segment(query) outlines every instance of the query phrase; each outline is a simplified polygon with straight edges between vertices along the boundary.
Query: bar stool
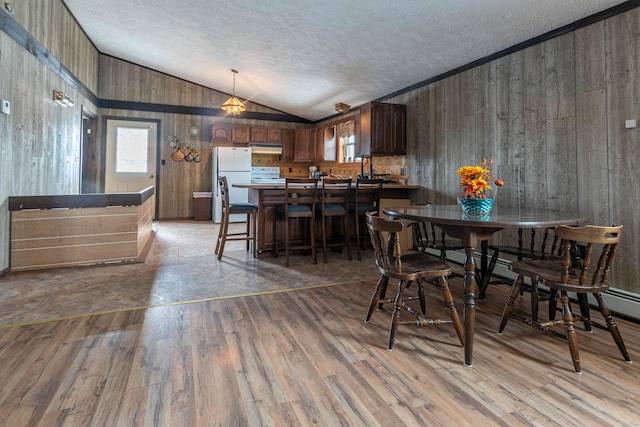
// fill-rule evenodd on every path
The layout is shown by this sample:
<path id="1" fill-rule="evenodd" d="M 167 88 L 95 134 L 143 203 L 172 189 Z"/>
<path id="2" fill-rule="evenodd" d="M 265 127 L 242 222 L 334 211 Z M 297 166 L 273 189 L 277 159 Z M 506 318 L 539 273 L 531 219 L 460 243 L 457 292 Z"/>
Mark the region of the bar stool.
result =
<path id="1" fill-rule="evenodd" d="M 355 221 L 355 231 L 357 254 L 358 260 L 361 260 L 361 252 L 368 237 L 368 233 L 365 224 L 365 217 L 367 212 L 378 212 L 379 208 L 381 190 L 384 179 L 378 178 L 373 179 L 365 178 L 357 178 L 356 182 L 355 199 L 349 203 L 349 212 L 353 217 Z"/>
<path id="2" fill-rule="evenodd" d="M 226 241 L 239 240 L 245 240 L 247 252 L 249 249 L 249 242 L 252 241 L 253 257 L 257 257 L 256 231 L 257 215 L 258 208 L 255 204 L 247 203 L 229 203 L 229 197 L 228 186 L 226 176 L 220 176 L 218 178 L 222 204 L 222 218 L 218 235 L 215 253 L 219 261 L 222 257 Z M 246 214 L 246 232 L 228 233 L 229 217 L 232 214 Z"/>
<path id="3" fill-rule="evenodd" d="M 332 247 L 341 247 L 346 246 L 348 261 L 352 259 L 350 250 L 349 215 L 349 200 L 351 185 L 351 178 L 326 178 L 322 180 L 321 199 L 316 209 L 321 219 L 323 258 L 325 265 L 327 262 L 327 248 Z M 327 243 L 327 220 L 339 219 L 342 218 L 342 226 L 339 226 L 338 221 L 332 221 L 332 243 Z M 344 233 L 344 238 L 341 238 L 341 228 Z"/>
<path id="4" fill-rule="evenodd" d="M 285 242 L 286 266 L 289 267 L 289 255 L 290 249 L 311 250 L 312 257 L 312 261 L 315 265 L 317 261 L 315 247 L 315 223 L 317 192 L 317 180 L 308 178 L 285 178 L 285 203 L 275 207 L 274 214 L 273 228 L 274 244 L 274 257 L 277 258 L 279 251 L 279 241 L 277 238 L 277 224 L 278 216 L 284 217 L 285 222 Z M 292 218 L 307 222 L 307 227 L 303 230 L 304 233 L 299 240 L 293 241 L 291 239 L 290 221 Z M 293 246 L 292 247 L 292 243 L 297 243 Z"/>

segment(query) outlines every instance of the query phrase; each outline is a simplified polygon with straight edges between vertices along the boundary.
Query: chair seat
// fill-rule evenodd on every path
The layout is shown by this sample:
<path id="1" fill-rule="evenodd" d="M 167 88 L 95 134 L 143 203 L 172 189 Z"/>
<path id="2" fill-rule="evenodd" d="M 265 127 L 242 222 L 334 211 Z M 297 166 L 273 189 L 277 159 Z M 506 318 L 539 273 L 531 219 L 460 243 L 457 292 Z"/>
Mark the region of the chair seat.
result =
<path id="1" fill-rule="evenodd" d="M 311 207 L 310 205 L 300 204 L 290 204 L 289 207 L 289 213 L 311 213 L 312 211 Z M 279 213 L 283 213 L 284 214 L 286 210 L 286 206 L 284 205 L 279 205 L 275 207 L 275 211 Z"/>
<path id="2" fill-rule="evenodd" d="M 579 269 L 569 268 L 569 276 L 566 283 L 562 283 L 557 280 L 561 277 L 563 267 L 561 261 L 545 259 L 543 260 L 530 260 L 511 262 L 508 267 L 515 273 L 529 277 L 535 276 L 547 286 L 554 289 L 577 292 L 586 292 L 590 293 L 597 292 L 603 292 L 609 289 L 609 284 L 598 284 L 594 285 L 590 282 L 584 285 L 580 285 L 580 276 L 581 272 Z"/>
<path id="3" fill-rule="evenodd" d="M 329 203 L 325 204 L 325 211 L 324 209 L 325 214 L 345 214 L 346 212 L 344 205 L 340 204 L 332 204 Z M 319 202 L 316 206 L 316 210 L 317 212 L 321 212 L 322 207 L 320 203 Z"/>
<path id="4" fill-rule="evenodd" d="M 372 211 L 377 211 L 377 209 L 375 205 L 371 203 L 359 203 L 358 206 L 357 212 L 361 214 Z M 349 212 L 351 213 L 355 213 L 356 209 L 355 202 L 350 202 L 349 205 Z"/>
<path id="5" fill-rule="evenodd" d="M 438 257 L 423 253 L 410 254 L 403 255 L 401 259 L 402 271 L 398 272 L 395 265 L 395 259 L 391 258 L 391 265 L 389 270 L 385 270 L 384 274 L 391 278 L 399 280 L 414 280 L 435 278 L 443 276 L 447 276 L 451 274 L 452 270 L 448 264 Z"/>
<path id="6" fill-rule="evenodd" d="M 259 208 L 254 204 L 246 203 L 238 203 L 234 204 L 229 205 L 229 211 L 232 213 L 242 213 L 255 211 Z"/>

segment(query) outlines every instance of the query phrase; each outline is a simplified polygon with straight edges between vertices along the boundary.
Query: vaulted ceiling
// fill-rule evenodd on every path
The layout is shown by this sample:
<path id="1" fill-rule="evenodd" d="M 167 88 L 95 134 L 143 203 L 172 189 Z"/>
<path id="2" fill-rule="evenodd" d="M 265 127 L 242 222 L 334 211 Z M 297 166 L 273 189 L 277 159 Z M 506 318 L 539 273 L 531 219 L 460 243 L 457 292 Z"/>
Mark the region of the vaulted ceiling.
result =
<path id="1" fill-rule="evenodd" d="M 293 115 L 315 121 L 335 114 L 334 104 L 341 102 L 355 107 L 390 94 L 625 2 L 618 0 L 266 0 L 261 1 L 249 0 L 63 0 L 100 52 L 118 58 L 226 93 L 232 93 L 233 75 L 230 70 L 237 69 L 236 96 Z"/>

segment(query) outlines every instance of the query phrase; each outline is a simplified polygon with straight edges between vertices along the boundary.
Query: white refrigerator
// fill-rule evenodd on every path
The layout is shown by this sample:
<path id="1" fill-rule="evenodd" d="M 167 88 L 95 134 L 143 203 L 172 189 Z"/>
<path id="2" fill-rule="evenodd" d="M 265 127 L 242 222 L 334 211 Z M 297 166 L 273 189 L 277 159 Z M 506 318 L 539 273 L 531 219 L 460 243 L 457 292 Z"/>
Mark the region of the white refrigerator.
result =
<path id="1" fill-rule="evenodd" d="M 212 218 L 215 223 L 220 223 L 222 218 L 222 212 L 221 197 L 218 180 L 218 176 L 226 176 L 229 190 L 230 203 L 248 203 L 248 189 L 244 188 L 234 188 L 233 184 L 238 183 L 242 183 L 246 184 L 251 182 L 251 149 L 248 147 L 215 147 L 212 154 L 213 166 L 213 179 Z M 230 222 L 242 222 L 246 221 L 246 215 L 242 214 L 230 215 Z"/>

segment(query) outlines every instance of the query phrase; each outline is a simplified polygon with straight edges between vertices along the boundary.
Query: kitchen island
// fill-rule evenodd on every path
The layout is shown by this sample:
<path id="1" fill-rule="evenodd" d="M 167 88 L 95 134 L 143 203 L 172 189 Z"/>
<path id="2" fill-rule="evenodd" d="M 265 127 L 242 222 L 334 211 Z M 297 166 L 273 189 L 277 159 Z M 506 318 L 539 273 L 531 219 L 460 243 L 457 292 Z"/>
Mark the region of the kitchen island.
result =
<path id="1" fill-rule="evenodd" d="M 257 227 L 257 247 L 258 257 L 265 256 L 272 256 L 274 248 L 273 223 L 275 219 L 274 214 L 275 206 L 285 203 L 285 185 L 281 182 L 273 184 L 268 183 L 244 184 L 233 184 L 234 187 L 248 189 L 248 201 L 258 206 Z M 381 197 L 381 207 L 392 205 L 410 205 L 410 198 L 411 192 L 422 188 L 416 185 L 403 185 L 395 183 L 385 183 L 382 188 Z M 285 230 L 283 221 L 279 221 L 276 233 L 279 239 L 284 241 Z M 291 231 L 294 237 L 300 235 L 296 222 L 292 227 Z M 355 185 L 352 191 L 355 196 Z"/>

